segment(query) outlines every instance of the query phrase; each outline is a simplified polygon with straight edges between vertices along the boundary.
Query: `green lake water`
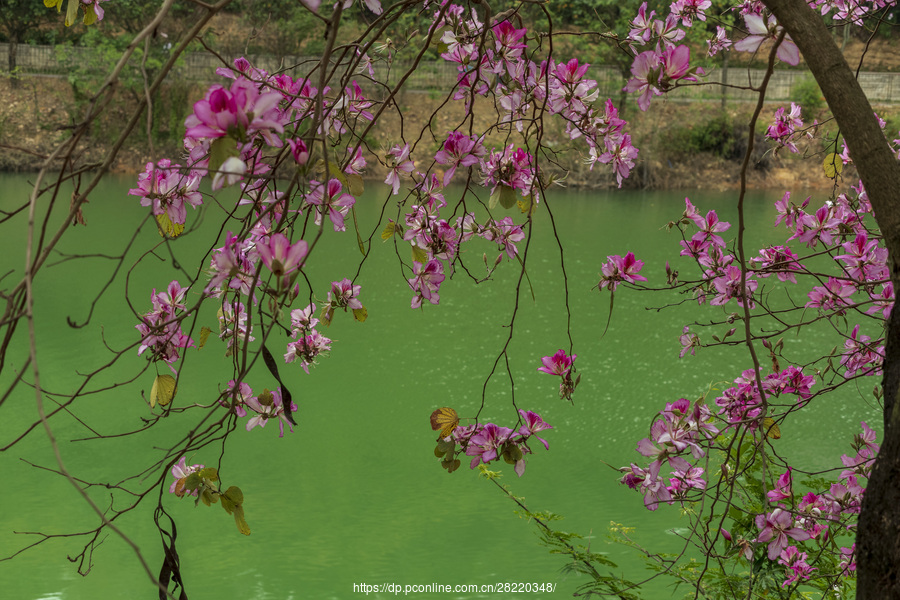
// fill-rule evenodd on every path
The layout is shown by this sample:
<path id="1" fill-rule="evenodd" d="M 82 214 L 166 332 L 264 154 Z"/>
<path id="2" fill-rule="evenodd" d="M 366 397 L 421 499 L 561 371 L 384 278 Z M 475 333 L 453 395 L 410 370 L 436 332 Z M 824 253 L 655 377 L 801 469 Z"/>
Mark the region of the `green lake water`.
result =
<path id="1" fill-rule="evenodd" d="M 410 594 L 438 598 L 570 597 L 582 579 L 564 572 L 565 560 L 540 545 L 535 525 L 515 515 L 515 505 L 467 464 L 448 476 L 433 454 L 436 439 L 427 419 L 435 407 L 453 406 L 463 418 L 473 416 L 480 406 L 485 380 L 508 335 L 518 263 L 504 260 L 491 282 L 476 285 L 460 270 L 440 288 L 441 304 L 411 311 L 409 290 L 391 245 L 375 236 L 373 252 L 356 280 L 370 317 L 362 324 L 341 313 L 325 334 L 334 340 L 332 353 L 306 375 L 297 364 L 280 368 L 299 408 L 296 431 L 279 440 L 275 426 L 231 434 L 220 469 L 228 484 L 241 485 L 252 536 L 242 537 L 225 511 L 164 493 L 165 507 L 179 527 L 177 543 L 189 599 L 364 598 L 353 584 L 439 584 L 552 583 L 556 591 L 530 594 Z M 619 475 L 606 466 L 642 462 L 634 447 L 665 402 L 700 396 L 713 382 L 730 381 L 750 364 L 743 350 L 702 350 L 680 361 L 678 337 L 685 322 L 721 318 L 721 308 L 688 304 L 661 311 L 649 310 L 678 300 L 670 294 L 637 293 L 620 287 L 607 334 L 608 295 L 594 289 L 605 256 L 634 251 L 652 284 L 663 285 L 665 260 L 678 264 L 678 235 L 661 229 L 683 211 L 685 192 L 552 193 L 548 199 L 564 247 L 577 367 L 583 378 L 572 405 L 557 398 L 557 379 L 537 372 L 541 357 L 568 346 L 559 249 L 544 206 L 537 212 L 527 266 L 535 297 L 523 287 L 509 355 L 516 405 L 536 411 L 555 428 L 541 435 L 551 443 L 549 453 L 535 443 L 523 478 L 502 463 L 503 482 L 532 509 L 564 515 L 556 527 L 589 536 L 592 550 L 606 552 L 623 576 L 639 581 L 647 575 L 634 551 L 606 542 L 611 521 L 635 527 L 634 538 L 658 550 L 678 550 L 678 538 L 667 531 L 684 525 L 677 506 L 646 512 L 638 494 L 616 483 Z M 103 342 L 118 350 L 139 339 L 126 297 L 138 313 L 150 310 L 150 290 L 188 277 L 173 270 L 173 259 L 191 274 L 197 273 L 196 250 L 219 245 L 213 215 L 189 211 L 189 223 L 199 220 L 198 230 L 149 255 L 144 254 L 160 239 L 151 222 L 138 233 L 119 277 L 96 305 L 89 326 L 72 330 L 66 320 L 85 321 L 96 293 L 109 278 L 116 263 L 102 256 L 59 262 L 41 274 L 36 291 L 38 358 L 44 388 L 64 393 L 112 357 Z M 3 597 L 16 600 L 157 597 L 132 550 L 119 537 L 110 534 L 93 556 L 94 569 L 83 579 L 65 556 L 78 554 L 85 543 L 77 538 L 55 539 L 0 564 Z M 93 529 L 96 518 L 66 480 L 21 461 L 56 468 L 43 431 L 39 428 L 0 457 L 5 485 L 0 516 L 0 554 L 4 558 L 38 539 L 20 532 L 62 533 Z M 72 416 L 61 414 L 51 421 L 67 468 L 79 479 L 117 482 L 151 464 L 198 416 L 191 410 L 130 438 L 72 441 L 93 435 Z M 865 399 L 869 389 L 829 395 L 783 427 L 783 451 L 809 470 L 834 466 L 864 419 L 878 426 L 881 418 Z M 127 191 L 134 179 L 109 179 L 93 193 L 85 210 L 88 226 L 69 230 L 59 247 L 62 253 L 120 255 L 147 213 Z M 154 375 L 134 348 L 117 363 L 114 376 L 101 375 L 94 388 L 133 378 L 134 382 L 80 398 L 71 412 L 104 435 L 140 428 L 149 411 L 140 394 L 148 391 Z M 210 403 L 231 376 L 223 345 L 213 335 L 204 350 L 188 349 L 176 401 Z M 323 298 L 330 281 L 354 277 L 361 258 L 352 233 L 336 234 L 327 228 L 306 275 Z M 117 523 L 140 548 L 155 573 L 163 552 L 151 517 L 156 493 Z M 0 445 L 5 446 L 36 418 L 34 393 L 21 384 L 3 406 Z M 508 375 L 502 370 L 488 383 L 481 419 L 511 426 L 515 421 Z M 747 199 L 748 236 L 758 244 L 777 241 L 772 202 L 781 195 L 759 194 Z M 21 275 L 25 220 L 22 214 L 0 241 L 6 285 Z M 715 209 L 736 228 L 735 193 L 687 193 L 701 210 Z M 27 199 L 27 176 L 0 175 L 0 207 L 10 211 Z M 384 192 L 380 185 L 356 204 L 363 235 L 375 230 Z M 784 341 L 793 350 L 826 351 L 839 342 L 815 333 Z M 24 362 L 25 324 L 0 379 L 4 391 Z M 477 240 L 470 242 L 465 259 L 473 273 L 483 273 L 482 251 L 493 261 L 496 246 Z M 260 363 L 247 380 L 255 391 L 276 385 Z M 187 462 L 214 465 L 218 457 L 211 447 Z M 669 597 L 669 588 L 652 583 L 646 597 Z M 109 506 L 109 494 L 95 487 L 90 494 L 100 506 Z M 212 304 L 198 323 L 217 328 Z"/>

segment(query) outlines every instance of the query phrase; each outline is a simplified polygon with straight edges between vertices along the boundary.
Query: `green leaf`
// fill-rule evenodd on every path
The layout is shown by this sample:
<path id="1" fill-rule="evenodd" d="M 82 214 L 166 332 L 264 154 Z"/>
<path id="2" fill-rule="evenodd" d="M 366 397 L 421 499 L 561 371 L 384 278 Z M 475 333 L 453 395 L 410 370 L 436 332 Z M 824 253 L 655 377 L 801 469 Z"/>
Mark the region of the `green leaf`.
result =
<path id="1" fill-rule="evenodd" d="M 396 225 L 394 221 L 389 221 L 385 227 L 381 235 L 381 239 L 385 241 L 389 239 L 394 235 L 395 231 L 395 225 Z"/>
<path id="2" fill-rule="evenodd" d="M 236 157 L 240 155 L 236 142 L 233 138 L 226 136 L 215 140 L 210 144 L 209 161 L 208 168 L 211 173 L 217 172 L 225 161 L 231 157 Z"/>
<path id="3" fill-rule="evenodd" d="M 242 505 L 244 501 L 242 490 L 236 486 L 230 486 L 224 494 L 232 502 L 236 505 Z"/>
<path id="4" fill-rule="evenodd" d="M 351 208 L 351 212 L 353 219 L 357 240 L 359 250 L 364 257 L 366 256 L 366 252 L 364 243 L 362 238 L 359 232 L 359 228 L 355 208 L 355 206 Z"/>
<path id="5" fill-rule="evenodd" d="M 359 174 L 352 174 L 346 175 L 348 192 L 356 198 L 364 193 L 364 183 L 362 178 Z"/>
<path id="6" fill-rule="evenodd" d="M 211 332 L 211 328 L 204 326 L 201 328 L 197 348 L 201 350 L 206 343 Z"/>
<path id="7" fill-rule="evenodd" d="M 234 510 L 242 505 L 243 501 L 243 495 L 241 489 L 235 486 L 230 486 L 225 493 L 220 496 L 223 508 L 229 514 L 233 514 Z"/>
<path id="8" fill-rule="evenodd" d="M 425 264 L 428 261 L 427 254 L 425 251 L 417 246 L 412 246 L 412 260 L 421 264 Z"/>
<path id="9" fill-rule="evenodd" d="M 198 474 L 203 479 L 211 481 L 218 481 L 217 469 L 212 467 L 206 467 L 208 468 L 201 469 Z"/>
<path id="10" fill-rule="evenodd" d="M 365 322 L 367 315 L 367 309 L 364 307 L 357 309 L 352 309 L 353 315 L 355 319 L 360 322 Z"/>
<path id="11" fill-rule="evenodd" d="M 843 167 L 843 162 L 840 156 L 834 152 L 825 156 L 823 163 L 823 167 L 826 177 L 834 179 L 841 174 Z"/>
<path id="12" fill-rule="evenodd" d="M 202 482 L 201 478 L 198 472 L 195 472 L 188 475 L 184 480 L 184 489 L 192 492 L 196 490 L 201 486 Z"/>
<path id="13" fill-rule="evenodd" d="M 502 186 L 498 186 L 490 196 L 489 201 L 488 207 L 492 210 L 499 206 L 499 202 L 501 190 L 500 187 Z"/>
<path id="14" fill-rule="evenodd" d="M 510 187 L 501 185 L 499 202 L 502 207 L 506 209 L 509 209 L 516 205 L 517 199 L 516 191 Z"/>
<path id="15" fill-rule="evenodd" d="M 153 409 L 157 403 L 162 406 L 168 405 L 172 400 L 177 392 L 176 381 L 171 375 L 166 374 L 164 375 L 158 375 L 154 380 L 150 393 L 150 405 Z"/>

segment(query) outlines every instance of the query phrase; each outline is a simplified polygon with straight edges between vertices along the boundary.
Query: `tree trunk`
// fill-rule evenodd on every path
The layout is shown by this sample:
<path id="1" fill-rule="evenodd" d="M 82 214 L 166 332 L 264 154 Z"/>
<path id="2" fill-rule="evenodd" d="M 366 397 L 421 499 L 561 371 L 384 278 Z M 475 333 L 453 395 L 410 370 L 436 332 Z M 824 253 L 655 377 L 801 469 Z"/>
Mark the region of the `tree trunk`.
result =
<path id="1" fill-rule="evenodd" d="M 841 130 L 872 205 L 876 219 L 888 249 L 891 278 L 895 290 L 900 290 L 900 204 L 897 200 L 900 193 L 900 164 L 892 153 L 874 115 L 872 108 L 820 16 L 802 0 L 763 0 L 800 49 L 809 68 L 816 79 Z M 883 384 L 884 392 L 884 431 L 883 442 L 864 496 L 857 532 L 857 598 L 861 600 L 900 598 L 900 441 L 900 414 L 897 396 L 900 389 L 900 310 L 894 310 L 888 325 Z"/>
<path id="2" fill-rule="evenodd" d="M 8 66 L 10 77 L 10 84 L 13 89 L 17 88 L 19 83 L 16 71 L 17 63 L 17 54 L 18 38 L 17 34 L 14 30 L 9 39 L 8 48 Z"/>

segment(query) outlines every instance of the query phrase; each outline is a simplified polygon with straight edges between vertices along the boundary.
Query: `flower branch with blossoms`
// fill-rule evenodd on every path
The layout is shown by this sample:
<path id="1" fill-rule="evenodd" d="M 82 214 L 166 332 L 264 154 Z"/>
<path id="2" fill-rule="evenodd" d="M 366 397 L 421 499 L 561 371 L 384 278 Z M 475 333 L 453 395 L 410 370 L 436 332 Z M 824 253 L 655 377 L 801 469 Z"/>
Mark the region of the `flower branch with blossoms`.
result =
<path id="1" fill-rule="evenodd" d="M 290 390 L 339 344 L 325 335 L 333 319 L 367 320 L 365 266 L 376 235 L 393 242 L 399 265 L 397 283 L 408 291 L 410 309 L 433 310 L 458 272 L 481 285 L 499 269 L 514 269 L 515 282 L 507 335 L 483 383 L 481 404 L 466 425 L 447 406 L 432 413 L 432 427 L 440 432 L 436 454 L 448 472 L 459 468 L 462 456 L 483 473 L 501 458 L 521 477 L 535 441 L 549 451 L 540 405 L 531 411 L 517 405 L 511 344 L 516 327 L 534 228 L 545 211 L 559 249 L 569 346 L 527 364 L 559 381 L 558 397 L 571 402 L 582 374 L 576 372 L 562 229 L 553 219 L 551 185 L 561 179 L 559 153 L 545 137 L 554 126 L 591 169 L 604 170 L 621 187 L 640 160 L 620 107 L 602 95 L 590 66 L 578 57 L 556 55 L 552 20 L 545 6 L 547 33 L 518 18 L 521 6 L 496 14 L 489 2 L 399 2 L 383 9 L 379 0 L 362 3 L 375 16 L 368 27 L 347 44 L 339 36 L 342 15 L 361 6 L 350 1 L 329 6 L 303 1 L 321 24 L 325 48 L 316 63 L 269 72 L 241 58 L 216 70 L 223 79 L 208 88 L 186 119 L 181 157 L 152 157 L 129 193 L 146 210 L 179 276 L 162 278 L 150 294 L 149 312 L 135 313 L 137 336 L 105 369 L 129 355 L 172 370 L 151 383 L 145 429 L 194 417 L 175 441 L 148 462 L 159 477 L 138 483 L 136 476 L 110 488 L 133 497 L 127 508 L 98 512 L 104 525 L 82 534 L 92 536 L 81 556 L 89 555 L 103 529 L 158 490 L 156 518 L 165 551 L 163 574 L 149 577 L 167 595 L 170 580 L 183 587 L 174 534 L 161 526 L 165 492 L 209 505 L 220 502 L 242 534 L 249 534 L 241 488 L 222 485 L 222 459 L 233 435 L 285 436 L 304 420 Z M 697 568 L 647 552 L 661 569 L 702 593 L 711 586 L 745 595 L 794 594 L 802 585 L 845 596 L 851 591 L 856 549 L 849 539 L 879 445 L 865 421 L 841 467 L 819 473 L 780 454 L 781 427 L 835 390 L 882 373 L 885 359 L 884 325 L 895 301 L 884 246 L 862 183 L 837 194 L 842 167 L 853 163 L 847 147 L 826 158 L 825 175 L 835 180 L 831 197 L 793 206 L 787 193 L 776 205 L 785 240 L 746 255 L 742 206 L 753 134 L 743 168 L 737 241 L 727 240 L 732 225 L 686 201 L 683 215 L 670 226 L 681 231 L 680 254 L 691 266 L 667 269 L 667 286 L 715 316 L 684 326 L 671 352 L 681 358 L 729 345 L 745 345 L 751 359 L 723 390 L 712 390 L 698 400 L 669 398 L 636 447 L 639 458 L 618 475 L 648 510 L 662 511 L 678 502 L 690 521 L 683 547 L 701 549 L 708 561 Z M 676 0 L 665 17 L 641 5 L 620 45 L 633 59 L 623 90 L 642 112 L 679 87 L 701 84 L 705 74 L 685 31 L 707 20 L 709 0 Z M 767 83 L 777 61 L 798 65 L 799 47 L 764 4 L 748 1 L 735 8 L 744 28 L 717 28 L 708 52 L 768 53 L 768 66 L 751 128 L 761 113 Z M 28 247 L 26 276 L 9 296 L 3 356 L 18 318 L 26 318 L 32 335 L 29 357 L 41 420 L 56 451 L 39 383 L 33 312 L 33 278 L 71 221 L 81 216 L 95 179 L 78 194 L 60 232 Z M 439 39 L 439 57 L 456 70 L 456 82 L 421 131 L 410 133 L 396 98 L 428 50 Z M 406 11 L 420 10 L 426 35 L 412 67 L 388 86 L 377 48 L 381 47 L 391 68 L 390 44 L 380 38 Z M 213 376 L 220 384 L 216 400 L 191 404 L 176 392 L 191 347 L 221 352 L 231 365 Z M 598 294 L 651 286 L 643 260 L 625 247 L 598 265 Z M 197 214 L 222 218 L 216 240 L 204 257 L 189 263 L 175 252 Z M 784 335 L 816 323 L 828 324 L 839 342 L 832 353 L 785 350 Z M 803 129 L 801 106 L 779 107 L 765 136 L 777 147 L 794 151 Z M 327 235 L 359 248 L 362 258 L 355 268 L 339 265 L 325 278 L 312 277 L 311 263 L 328 264 L 319 243 Z M 380 221 L 361 227 L 355 210 L 364 189 L 362 173 L 379 167 L 383 182 Z M 615 585 L 592 565 L 608 565 L 600 555 L 561 544 L 590 580 L 584 591 L 627 592 L 630 584 Z M 493 404 L 486 386 L 505 369 L 515 418 L 502 424 L 478 421 Z M 104 104 L 99 92 L 84 122 L 47 162 L 64 157 L 60 181 L 82 177 L 75 169 L 76 141 Z M 853 6 L 817 1 L 815 8 L 854 24 L 889 7 L 881 1 Z M 397 112 L 400 125 L 384 148 L 373 150 L 366 137 L 390 110 Z M 68 1 L 66 21 L 103 19 L 101 3 Z M 188 38 L 225 5 L 203 5 Z M 129 45 L 129 55 L 154 29 L 172 3 L 167 2 L 155 21 Z M 41 172 L 30 206 L 29 235 L 33 237 Z M 79 388 L 62 405 L 71 415 L 76 399 L 98 390 Z M 92 484 L 69 477 L 60 459 L 60 469 L 85 498 Z M 126 136 L 145 111 L 144 99 L 121 133 Z M 476 126 L 475 108 L 497 117 L 487 126 Z M 437 119 L 446 106 L 463 112 L 455 121 Z M 175 49 L 160 77 L 165 76 L 190 39 Z M 486 263 L 483 277 L 466 258 L 480 255 Z M 102 89 L 113 89 L 127 54 Z M 101 173 L 113 163 L 123 136 L 102 164 Z M 766 350 L 772 368 L 756 355 L 756 341 Z M 227 188 L 240 190 L 238 201 L 225 200 Z M 216 329 L 221 347 L 206 343 Z M 162 80 L 158 78 L 146 89 L 148 99 Z M 802 303 L 784 290 L 801 289 Z M 567 541 L 548 532 L 548 544 Z M 191 277 L 181 264 L 197 266 Z"/>

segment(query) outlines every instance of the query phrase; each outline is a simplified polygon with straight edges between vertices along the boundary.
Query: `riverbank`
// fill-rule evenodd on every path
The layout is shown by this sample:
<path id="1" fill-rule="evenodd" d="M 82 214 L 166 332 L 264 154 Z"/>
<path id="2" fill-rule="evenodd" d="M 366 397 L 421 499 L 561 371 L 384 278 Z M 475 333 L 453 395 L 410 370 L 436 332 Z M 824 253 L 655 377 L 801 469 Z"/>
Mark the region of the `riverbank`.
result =
<path id="1" fill-rule="evenodd" d="M 718 190 L 739 188 L 741 164 L 748 142 L 747 125 L 753 106 L 746 103 L 729 103 L 723 109 L 719 101 L 685 103 L 657 98 L 646 114 L 634 109 L 627 114 L 634 145 L 641 150 L 637 165 L 624 187 L 656 189 L 688 188 Z M 30 76 L 13 89 L 7 79 L 0 83 L 0 171 L 23 172 L 36 171 L 58 144 L 68 138 L 72 127 L 87 108 L 85 99 L 79 99 L 64 79 Z M 785 150 L 775 153 L 763 135 L 779 105 L 771 104 L 765 108 L 756 129 L 755 148 L 748 171 L 748 184 L 755 188 L 829 188 L 834 183 L 824 175 L 817 160 L 801 160 L 802 155 L 821 154 L 826 150 L 822 139 L 800 141 L 801 155 L 794 155 Z M 423 124 L 431 121 L 435 137 L 440 137 L 463 121 L 459 106 L 433 114 L 443 101 L 436 93 L 410 93 L 397 97 L 396 106 L 385 112 L 384 122 L 365 138 L 371 148 L 388 148 L 397 143 L 400 130 L 409 139 L 417 138 Z M 146 162 L 180 154 L 180 124 L 192 103 L 203 94 L 203 90 L 179 88 L 174 96 L 183 97 L 177 108 L 169 108 L 165 124 L 155 123 L 148 137 L 144 118 L 120 150 L 110 169 L 119 173 L 140 173 Z M 79 140 L 72 155 L 78 167 L 99 164 L 118 136 L 129 115 L 129 100 L 113 103 L 104 118 Z M 566 186 L 598 189 L 616 187 L 615 179 L 600 169 L 590 170 L 580 161 L 586 150 L 583 143 L 569 141 L 560 128 L 549 131 L 546 140 L 561 153 L 569 147 Z M 898 108 L 885 107 L 881 115 L 896 132 L 900 118 Z M 476 106 L 476 130 L 485 128 L 493 110 Z M 385 178 L 371 159 L 369 175 L 372 179 Z M 825 122 L 827 115 L 822 108 L 810 116 Z M 855 180 L 853 168 L 844 171 L 844 180 Z M 827 123 L 817 133 L 834 135 Z M 806 122 L 813 120 L 804 113 Z"/>

